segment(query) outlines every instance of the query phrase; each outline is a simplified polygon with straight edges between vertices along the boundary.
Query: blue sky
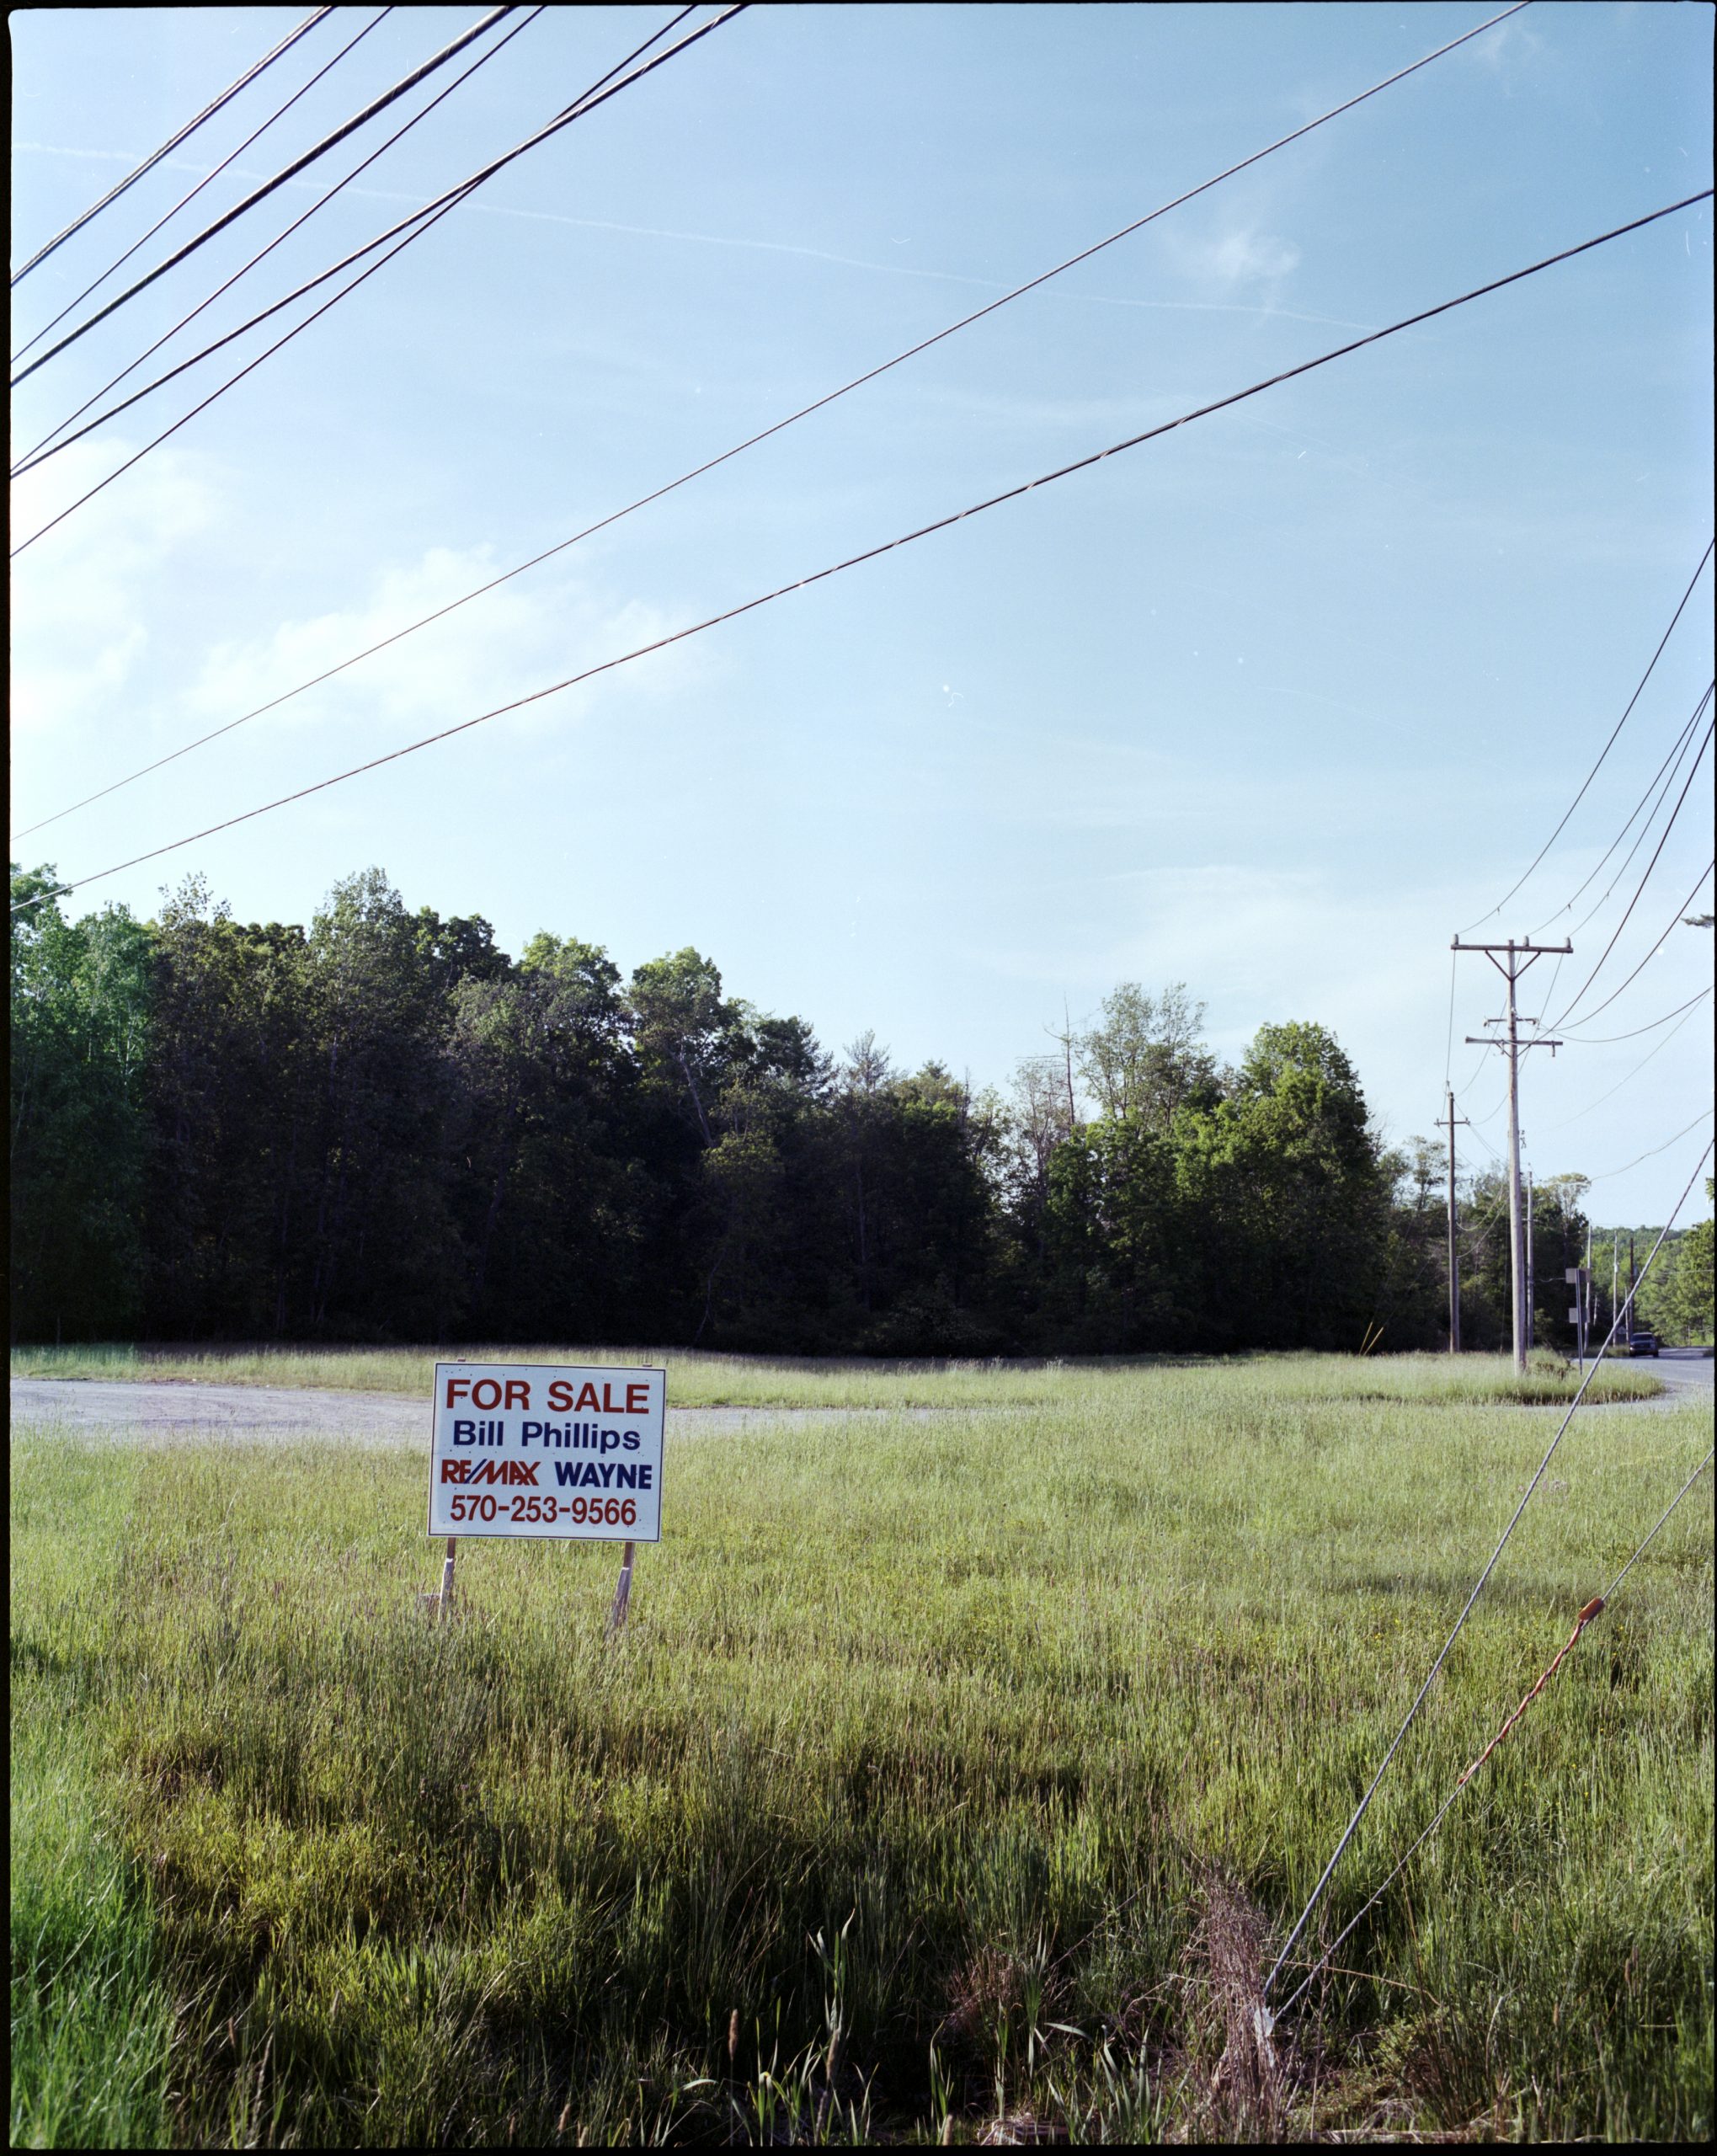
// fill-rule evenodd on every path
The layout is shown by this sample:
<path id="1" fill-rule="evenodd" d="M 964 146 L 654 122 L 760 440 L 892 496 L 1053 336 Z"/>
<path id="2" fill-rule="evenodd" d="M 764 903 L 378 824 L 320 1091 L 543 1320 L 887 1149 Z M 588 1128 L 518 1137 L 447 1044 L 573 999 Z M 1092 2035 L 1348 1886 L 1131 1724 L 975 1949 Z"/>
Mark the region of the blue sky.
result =
<path id="1" fill-rule="evenodd" d="M 1186 981 L 1234 1056 L 1261 1022 L 1311 1017 L 1342 1039 L 1397 1139 L 1431 1129 L 1450 1068 L 1480 1166 L 1501 1147 L 1501 1069 L 1460 1043 L 1501 1006 L 1475 958 L 1456 978 L 1450 1064 L 1450 936 L 1495 908 L 1554 825 L 1618 718 L 1710 536 L 1711 215 L 1707 205 L 676 648 L 92 889 L 147 912 L 195 869 L 245 918 L 305 919 L 338 876 L 379 862 L 413 904 L 483 914 L 515 952 L 539 927 L 605 943 L 621 966 L 693 942 L 732 990 L 999 1085 L 1120 980 Z M 1481 6 L 754 8 L 500 176 L 412 249 L 15 563 L 14 830 L 531 555 L 1090 242 L 1494 13 Z M 731 465 L 171 769 L 13 844 L 76 878 L 562 677 L 1709 184 L 1711 11 L 1544 3 Z M 291 10 L 27 10 L 13 17 L 15 256 L 29 253 L 163 139 L 299 19 Z M 201 321 L 227 327 L 551 117 L 670 11 L 551 9 Z M 1681 1189 L 1709 1123 L 1620 1174 L 1709 1106 L 1709 1002 L 1672 1028 L 1528 1059 L 1527 1150 L 1537 1171 L 1599 1174 L 1600 1221 L 1657 1219 Z M 1711 571 L 1593 789 L 1542 868 L 1490 926 L 1554 937 L 1610 883 L 1613 861 L 1568 914 L 1711 674 Z M 387 131 L 377 123 L 32 378 L 19 393 L 25 445 L 77 406 Z M 19 289 L 29 336 L 369 17 L 344 8 Z M 221 207 L 481 12 L 401 8 L 199 200 Z M 1591 1002 L 1624 978 L 1709 859 L 1709 757 Z M 14 491 L 20 537 L 195 399 L 166 391 L 31 475 Z M 1645 1026 L 1709 980 L 1711 939 L 1682 928 L 1588 1034 Z M 1603 949 L 1656 835 L 1576 939 L 1550 1015 Z"/>

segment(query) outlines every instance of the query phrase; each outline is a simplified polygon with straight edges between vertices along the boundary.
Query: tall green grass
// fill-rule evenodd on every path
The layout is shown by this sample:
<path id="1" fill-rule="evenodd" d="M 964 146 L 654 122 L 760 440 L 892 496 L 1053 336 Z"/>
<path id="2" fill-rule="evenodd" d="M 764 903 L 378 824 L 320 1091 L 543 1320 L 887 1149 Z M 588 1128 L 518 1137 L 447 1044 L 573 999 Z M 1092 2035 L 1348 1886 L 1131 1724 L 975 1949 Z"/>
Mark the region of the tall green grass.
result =
<path id="1" fill-rule="evenodd" d="M 1580 1374 L 1557 1355 L 1538 1350 L 1522 1378 L 1505 1356 L 1401 1355 L 1365 1358 L 1314 1354 L 1022 1361 L 855 1361 L 706 1354 L 678 1348 L 538 1346 L 372 1348 L 224 1348 L 195 1350 L 102 1344 L 11 1349 L 13 1378 L 205 1383 L 377 1391 L 428 1399 L 436 1358 L 643 1364 L 667 1368 L 669 1402 L 675 1406 L 806 1406 L 872 1408 L 1076 1405 L 1091 1389 L 1149 1385 L 1160 1373 L 1200 1369 L 1209 1385 L 1237 1382 L 1249 1392 L 1261 1381 L 1273 1395 L 1310 1399 L 1552 1404 L 1574 1397 Z M 1606 1363 L 1588 1398 L 1650 1398 L 1662 1389 L 1656 1376 L 1626 1364 Z"/>
<path id="2" fill-rule="evenodd" d="M 1542 1446 L 1542 1424 L 1507 1412 L 1346 1396 L 1327 1363 L 1298 1390 L 1275 1364 L 1086 1387 L 1053 1410 L 774 1428 L 669 1450 L 663 1545 L 641 1550 L 627 1633 L 604 1646 L 612 1548 L 462 1542 L 455 1621 L 428 1622 L 421 1464 L 399 1454 L 232 1446 L 115 1453 L 52 1431 L 21 1437 L 13 1456 L 13 1727 L 41 1758 L 99 1759 L 103 1812 L 147 1896 L 158 1968 L 179 2013 L 170 2116 L 179 2141 L 334 2145 L 955 2137 L 1058 2126 L 1086 2139 L 1197 2138 L 1248 2130 L 1220 2094 L 1201 1929 L 1224 1898 L 1280 1932 L 1296 1913 Z M 1690 2139 L 1710 2133 L 1712 1818 L 1709 1492 L 1686 1502 L 1554 1681 L 1284 2032 L 1282 2131 Z M 1356 1913 L 1709 1442 L 1701 1416 L 1680 1411 L 1576 1425 L 1335 1881 L 1326 1937 Z M 52 1965 L 41 1962 L 40 2020 L 59 2017 Z"/>
<path id="3" fill-rule="evenodd" d="M 11 2145 L 32 2148 L 152 2148 L 168 2145 L 168 2068 L 173 2015 L 154 1924 L 131 1863 L 115 1843 L 97 1794 L 101 1741 L 72 1705 L 68 1687 L 27 1653 L 19 1668 L 13 1643 L 14 1732 L 11 1759 Z"/>

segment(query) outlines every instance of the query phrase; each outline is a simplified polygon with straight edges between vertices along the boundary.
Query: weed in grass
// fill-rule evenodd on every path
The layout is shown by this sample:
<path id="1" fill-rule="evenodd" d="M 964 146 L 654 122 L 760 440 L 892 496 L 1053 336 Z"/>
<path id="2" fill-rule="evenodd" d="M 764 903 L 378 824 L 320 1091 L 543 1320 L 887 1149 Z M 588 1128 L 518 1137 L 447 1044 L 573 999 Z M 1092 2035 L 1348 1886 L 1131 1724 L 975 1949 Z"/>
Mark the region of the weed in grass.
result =
<path id="1" fill-rule="evenodd" d="M 1292 1921 L 1543 1443 L 1540 1422 L 1503 1410 L 1354 1396 L 1343 1374 L 1313 1361 L 1060 1377 L 1057 1403 L 929 1421 L 876 1415 L 670 1449 L 665 1542 L 642 1555 L 627 1634 L 604 1646 L 611 1549 L 468 1542 L 456 1622 L 423 1621 L 422 1464 L 405 1453 L 211 1444 L 154 1453 L 21 1433 L 13 1454 L 14 1740 L 45 1760 L 84 1758 L 153 1940 L 147 1971 L 179 2012 L 170 2124 L 179 2141 L 338 2146 L 722 2139 L 1154 2139 L 1277 2131 L 1693 2139 L 1711 2130 L 1709 1516 L 1684 1506 L 1524 1722 L 1274 2041 L 1279 2079 L 1241 2041 L 1261 1939 Z M 1558 1460 L 1564 1500 L 1533 1507 L 1336 1877 L 1324 1937 L 1346 1924 L 1709 1441 L 1698 1415 L 1577 1424 Z"/>

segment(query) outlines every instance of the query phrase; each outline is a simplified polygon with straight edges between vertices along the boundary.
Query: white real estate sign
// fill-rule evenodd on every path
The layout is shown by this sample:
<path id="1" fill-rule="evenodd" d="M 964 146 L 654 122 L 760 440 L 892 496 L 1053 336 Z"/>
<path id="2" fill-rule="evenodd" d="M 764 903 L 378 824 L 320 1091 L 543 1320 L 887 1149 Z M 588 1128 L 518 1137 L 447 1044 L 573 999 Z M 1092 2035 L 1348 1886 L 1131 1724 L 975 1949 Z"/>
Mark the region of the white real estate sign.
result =
<path id="1" fill-rule="evenodd" d="M 665 1409 L 665 1371 L 659 1369 L 438 1362 L 435 1367 L 429 1520 L 429 1535 L 582 1539 L 654 1543 L 660 1540 L 660 1507 Z"/>

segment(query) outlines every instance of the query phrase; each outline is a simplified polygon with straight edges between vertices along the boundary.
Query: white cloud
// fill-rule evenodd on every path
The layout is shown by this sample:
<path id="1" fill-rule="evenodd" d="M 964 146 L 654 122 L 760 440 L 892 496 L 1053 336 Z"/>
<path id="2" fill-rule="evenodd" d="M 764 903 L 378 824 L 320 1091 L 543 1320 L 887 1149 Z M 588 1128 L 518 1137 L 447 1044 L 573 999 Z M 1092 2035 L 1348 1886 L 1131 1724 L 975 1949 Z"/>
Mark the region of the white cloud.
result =
<path id="1" fill-rule="evenodd" d="M 347 728 L 406 722 L 414 728 L 456 723 L 653 641 L 677 627 L 656 609 L 634 600 L 615 603 L 561 569 L 490 591 L 268 713 L 268 725 L 323 725 L 333 719 Z M 429 549 L 414 562 L 383 569 L 365 597 L 354 606 L 283 623 L 264 638 L 216 646 L 208 654 L 187 702 L 201 718 L 237 719 L 465 597 L 503 572 L 491 547 Z M 586 708 L 592 690 L 557 694 L 500 722 L 536 734 L 553 730 Z M 643 664 L 652 693 L 682 679 L 686 663 L 664 656 Z"/>
<path id="2" fill-rule="evenodd" d="M 1472 59 L 1496 74 L 1511 73 L 1531 61 L 1543 50 L 1543 39 L 1517 16 L 1499 24 L 1486 35 L 1475 40 L 1469 49 Z"/>
<path id="3" fill-rule="evenodd" d="M 1297 268 L 1301 259 L 1299 248 L 1292 242 L 1251 226 L 1233 226 L 1222 232 L 1201 239 L 1176 235 L 1172 248 L 1181 270 L 1202 282 L 1228 288 L 1287 277 Z"/>
<path id="4" fill-rule="evenodd" d="M 13 713 L 19 734 L 61 733 L 111 712 L 116 696 L 135 680 L 151 640 L 153 595 L 174 573 L 173 562 L 187 542 L 207 531 L 219 520 L 219 503 L 207 467 L 198 458 L 163 450 L 101 494 L 19 558 L 13 567 Z M 18 482 L 13 500 L 14 530 L 28 537 L 130 454 L 136 446 L 109 438 L 78 446 Z"/>

